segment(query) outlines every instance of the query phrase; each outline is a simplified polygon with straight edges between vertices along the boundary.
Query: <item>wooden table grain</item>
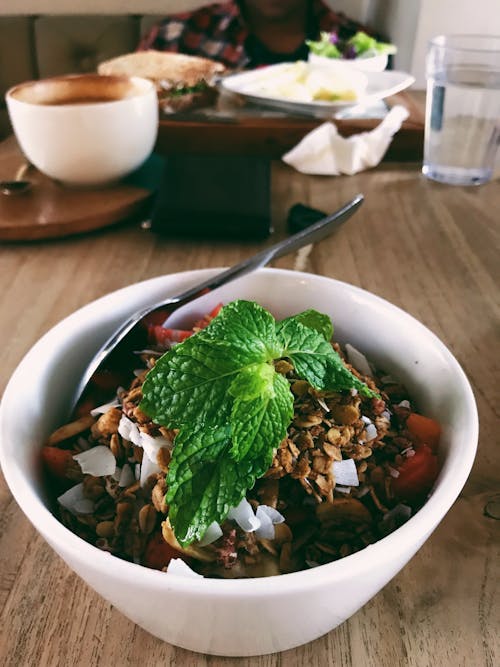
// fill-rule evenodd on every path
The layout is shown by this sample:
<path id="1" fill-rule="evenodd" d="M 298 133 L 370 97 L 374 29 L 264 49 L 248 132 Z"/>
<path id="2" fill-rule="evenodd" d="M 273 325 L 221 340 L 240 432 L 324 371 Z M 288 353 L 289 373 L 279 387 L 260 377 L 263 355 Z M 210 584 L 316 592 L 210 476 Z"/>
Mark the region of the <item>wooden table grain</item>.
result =
<path id="1" fill-rule="evenodd" d="M 12 667 L 45 665 L 57 667 L 171 666 L 312 667 L 492 667 L 499 664 L 499 524 L 484 508 L 499 498 L 498 475 L 500 460 L 498 412 L 499 234 L 500 187 L 498 180 L 476 189 L 449 187 L 424 180 L 416 165 L 385 163 L 376 169 L 350 177 L 305 177 L 278 163 L 273 166 L 273 214 L 277 238 L 283 235 L 287 209 L 297 201 L 330 211 L 360 191 L 367 199 L 360 212 L 333 237 L 300 254 L 280 259 L 275 266 L 300 269 L 350 282 L 375 293 L 400 306 L 431 328 L 455 354 L 472 383 L 480 414 L 480 440 L 477 458 L 469 479 L 457 502 L 417 555 L 378 595 L 342 626 L 310 644 L 279 654 L 243 659 L 202 656 L 168 645 L 141 630 L 83 583 L 45 543 L 18 508 L 2 478 L 0 488 L 0 664 Z M 64 240 L 0 246 L 0 349 L 0 391 L 22 357 L 41 334 L 73 310 L 106 293 L 136 281 L 175 271 L 232 264 L 266 244 L 162 239 L 137 226 L 127 225 Z"/>

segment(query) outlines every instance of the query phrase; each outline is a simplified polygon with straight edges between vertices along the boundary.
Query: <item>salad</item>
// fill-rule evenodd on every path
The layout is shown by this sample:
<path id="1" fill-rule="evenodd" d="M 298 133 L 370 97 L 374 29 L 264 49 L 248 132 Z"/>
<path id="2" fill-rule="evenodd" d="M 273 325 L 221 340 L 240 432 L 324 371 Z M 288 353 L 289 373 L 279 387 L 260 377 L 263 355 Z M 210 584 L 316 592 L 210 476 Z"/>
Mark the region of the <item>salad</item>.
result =
<path id="1" fill-rule="evenodd" d="M 351 346 L 332 343 L 333 328 L 329 317 L 311 309 L 279 321 L 257 303 L 239 300 L 217 308 L 186 331 L 168 329 L 156 321 L 145 321 L 150 344 L 135 354 L 138 366 L 129 369 L 132 380 L 126 388 L 115 385 L 115 398 L 90 410 L 83 404 L 74 420 L 54 431 L 44 446 L 41 454 L 56 513 L 69 529 L 100 549 L 147 567 L 194 577 L 238 578 L 270 576 L 316 567 L 361 550 L 399 527 L 424 503 L 438 473 L 439 423 L 417 413 L 404 387 L 393 378 L 373 368 L 363 354 Z"/>
<path id="2" fill-rule="evenodd" d="M 396 46 L 392 44 L 380 42 L 362 31 L 358 31 L 355 35 L 347 39 L 342 39 L 335 33 L 321 32 L 319 41 L 307 41 L 310 51 L 316 55 L 334 59 L 346 59 L 367 58 L 382 55 L 391 55 L 397 52 Z"/>

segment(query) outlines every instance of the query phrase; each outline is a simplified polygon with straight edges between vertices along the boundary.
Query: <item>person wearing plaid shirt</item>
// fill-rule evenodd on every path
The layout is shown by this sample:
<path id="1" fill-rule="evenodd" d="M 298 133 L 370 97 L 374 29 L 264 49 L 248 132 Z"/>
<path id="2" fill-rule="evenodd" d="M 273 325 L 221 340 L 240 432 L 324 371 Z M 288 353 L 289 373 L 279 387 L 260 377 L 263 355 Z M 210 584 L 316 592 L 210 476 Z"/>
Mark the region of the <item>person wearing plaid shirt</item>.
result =
<path id="1" fill-rule="evenodd" d="M 368 30 L 340 13 L 333 12 L 319 0 L 235 0 L 222 4 L 212 4 L 191 12 L 180 13 L 168 17 L 153 27 L 140 43 L 139 50 L 149 49 L 182 53 L 206 57 L 221 62 L 229 68 L 248 68 L 281 62 L 307 59 L 308 48 L 305 43 L 305 39 L 318 39 L 320 31 L 332 32 L 336 31 L 341 38 L 348 38 L 358 30 Z"/>

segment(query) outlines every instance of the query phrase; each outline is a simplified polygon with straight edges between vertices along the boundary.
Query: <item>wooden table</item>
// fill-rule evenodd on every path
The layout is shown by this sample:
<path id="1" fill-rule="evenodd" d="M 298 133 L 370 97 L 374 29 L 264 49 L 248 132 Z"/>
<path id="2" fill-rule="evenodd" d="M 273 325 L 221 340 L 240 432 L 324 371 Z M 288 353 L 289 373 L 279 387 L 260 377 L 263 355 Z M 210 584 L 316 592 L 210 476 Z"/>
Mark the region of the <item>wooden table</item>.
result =
<path id="1" fill-rule="evenodd" d="M 458 501 L 426 544 L 401 573 L 347 623 L 311 644 L 280 654 L 242 660 L 202 656 L 163 643 L 137 627 L 86 586 L 46 545 L 18 508 L 4 482 L 0 482 L 0 664 L 15 667 L 43 665 L 89 667 L 183 665 L 266 667 L 334 666 L 339 667 L 490 667 L 500 664 L 498 640 L 499 597 L 494 588 L 499 579 L 499 524 L 484 513 L 486 505 L 494 511 L 494 499 L 499 500 L 498 393 L 498 317 L 499 311 L 498 218 L 500 191 L 498 180 L 475 190 L 444 186 L 423 180 L 416 165 L 385 163 L 377 169 L 346 178 L 303 177 L 280 163 L 273 166 L 273 214 L 278 237 L 282 236 L 287 209 L 298 200 L 324 210 L 333 210 L 360 190 L 367 197 L 363 209 L 333 237 L 314 247 L 308 257 L 289 256 L 275 264 L 285 268 L 299 268 L 346 281 L 368 289 L 405 309 L 431 328 L 451 348 L 470 378 L 478 404 L 481 426 L 479 453 L 470 478 Z M 136 226 L 124 226 L 58 241 L 0 246 L 1 311 L 0 326 L 1 390 L 20 359 L 39 336 L 66 315 L 91 300 L 130 283 L 168 272 L 232 264 L 265 244 L 161 239 Z"/>

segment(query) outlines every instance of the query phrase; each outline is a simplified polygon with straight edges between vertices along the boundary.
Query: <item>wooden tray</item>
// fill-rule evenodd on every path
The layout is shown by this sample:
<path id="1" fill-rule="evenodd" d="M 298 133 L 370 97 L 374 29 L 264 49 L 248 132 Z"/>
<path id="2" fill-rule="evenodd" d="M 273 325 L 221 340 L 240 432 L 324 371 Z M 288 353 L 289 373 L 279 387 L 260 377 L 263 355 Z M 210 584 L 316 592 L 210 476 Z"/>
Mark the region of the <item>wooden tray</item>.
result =
<path id="1" fill-rule="evenodd" d="M 63 186 L 40 173 L 32 166 L 25 177 L 33 181 L 33 185 L 26 193 L 11 195 L 0 194 L 0 241 L 27 241 L 66 236 L 90 231 L 138 217 L 146 209 L 152 193 L 147 189 L 123 183 L 99 189 L 95 188 L 73 189 Z M 0 144 L 0 180 L 11 180 L 19 168 L 23 164 L 24 158 L 14 138 L 11 137 Z"/>
<path id="2" fill-rule="evenodd" d="M 201 112 L 169 117 L 165 116 L 160 120 L 157 151 L 164 155 L 208 154 L 221 155 L 241 155 L 266 157 L 277 159 L 297 144 L 306 134 L 325 121 L 325 119 L 301 117 L 291 117 L 284 114 L 269 114 L 258 108 L 245 107 L 225 114 L 222 120 L 215 115 L 203 117 Z M 394 138 L 384 158 L 391 161 L 418 161 L 422 160 L 424 130 L 423 95 L 414 92 L 404 91 L 386 100 L 390 107 L 400 103 L 409 110 L 410 115 Z M 380 122 L 380 118 L 357 118 L 355 119 L 333 120 L 344 137 L 375 128 Z"/>

